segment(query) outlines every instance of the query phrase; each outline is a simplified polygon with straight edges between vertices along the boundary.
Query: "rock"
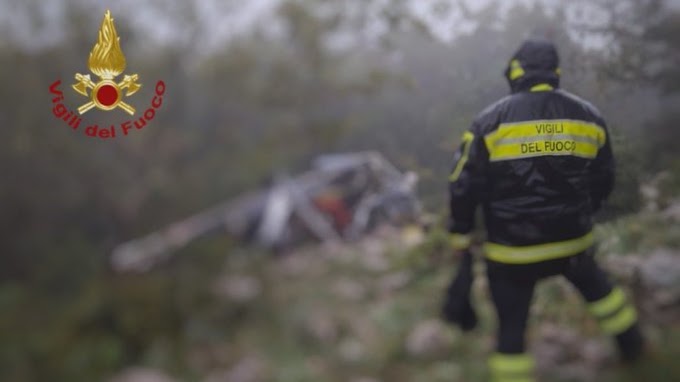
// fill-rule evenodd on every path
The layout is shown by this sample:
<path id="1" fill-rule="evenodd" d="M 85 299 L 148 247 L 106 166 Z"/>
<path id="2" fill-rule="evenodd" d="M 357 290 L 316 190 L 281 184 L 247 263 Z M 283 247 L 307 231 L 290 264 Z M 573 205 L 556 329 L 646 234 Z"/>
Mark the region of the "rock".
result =
<path id="1" fill-rule="evenodd" d="M 381 333 L 377 322 L 365 316 L 358 314 L 354 315 L 351 315 L 344 323 L 350 334 L 357 338 L 360 338 L 365 348 L 372 349 L 381 347 L 385 342 L 385 338 L 381 337 Z"/>
<path id="2" fill-rule="evenodd" d="M 644 203 L 645 210 L 649 211 L 654 212 L 658 210 L 658 201 L 660 194 L 659 190 L 656 183 L 652 184 L 645 184 L 641 185 L 639 190 Z"/>
<path id="3" fill-rule="evenodd" d="M 364 348 L 361 342 L 354 338 L 347 338 L 341 342 L 338 348 L 339 353 L 342 358 L 346 361 L 351 362 L 356 362 L 360 361 L 363 357 L 365 353 Z"/>
<path id="4" fill-rule="evenodd" d="M 383 251 L 383 244 L 375 242 L 371 243 L 373 244 L 368 244 L 364 247 L 370 248 L 360 255 L 360 262 L 364 269 L 375 272 L 382 272 L 387 270 L 390 265 Z"/>
<path id="5" fill-rule="evenodd" d="M 350 380 L 350 382 L 381 382 L 377 379 L 376 379 L 369 377 L 358 377 Z"/>
<path id="6" fill-rule="evenodd" d="M 669 288 L 676 290 L 680 293 L 680 254 L 666 249 L 659 249 L 640 263 L 640 275 L 645 286 L 656 289 Z"/>
<path id="7" fill-rule="evenodd" d="M 393 273 L 383 276 L 377 281 L 379 291 L 382 293 L 391 293 L 396 291 L 408 285 L 408 284 L 411 279 L 411 273 L 403 271 L 405 272 L 401 272 Z"/>
<path id="8" fill-rule="evenodd" d="M 316 340 L 327 345 L 335 342 L 338 337 L 339 332 L 339 328 L 337 324 L 331 316 L 325 313 L 312 313 L 305 323 L 305 332 Z"/>
<path id="9" fill-rule="evenodd" d="M 305 254 L 300 254 L 296 253 L 294 254 L 289 254 L 286 256 L 281 256 L 279 260 L 278 266 L 281 273 L 285 275 L 294 277 L 299 276 L 303 274 L 308 270 L 313 259 Z"/>
<path id="10" fill-rule="evenodd" d="M 348 279 L 341 279 L 336 281 L 332 284 L 331 289 L 332 293 L 341 299 L 352 301 L 358 301 L 362 299 L 366 294 L 366 288 L 359 282 L 354 280 Z"/>
<path id="11" fill-rule="evenodd" d="M 671 202 L 669 206 L 662 212 L 662 216 L 665 218 L 675 222 L 680 222 L 680 200 L 673 200 L 675 201 Z"/>
<path id="12" fill-rule="evenodd" d="M 657 323 L 668 323 L 677 322 L 680 317 L 680 263 L 678 254 L 670 250 L 660 249 L 655 252 L 641 263 L 639 269 L 639 273 L 641 288 L 639 288 L 637 299 L 648 319 Z"/>
<path id="13" fill-rule="evenodd" d="M 551 324 L 543 324 L 539 329 L 539 339 L 533 343 L 531 352 L 535 355 L 539 373 L 552 376 L 558 375 L 566 380 L 594 381 L 601 370 L 613 363 L 615 359 L 615 353 L 612 348 L 608 346 L 604 338 L 593 339 L 585 337 L 572 329 Z"/>
<path id="14" fill-rule="evenodd" d="M 652 179 L 645 183 L 641 184 L 639 188 L 640 196 L 642 197 L 643 203 L 645 210 L 653 212 L 658 211 L 659 206 L 659 202 L 661 195 L 660 186 L 662 182 L 669 178 L 670 173 L 666 171 L 663 171 L 656 174 Z"/>
<path id="15" fill-rule="evenodd" d="M 176 380 L 168 376 L 162 372 L 151 368 L 133 367 L 125 370 L 116 376 L 109 380 L 109 382 L 176 382 Z"/>
<path id="16" fill-rule="evenodd" d="M 658 324 L 676 322 L 680 317 L 680 268 L 679 253 L 669 249 L 658 249 L 647 256 L 637 256 L 633 255 L 623 256 L 609 256 L 606 260 L 606 266 L 613 273 L 622 278 L 625 284 L 632 287 L 636 302 L 644 316 L 644 320 Z"/>
<path id="17" fill-rule="evenodd" d="M 431 319 L 419 322 L 407 337 L 405 346 L 408 353 L 413 356 L 422 357 L 433 355 L 444 351 L 448 346 L 448 334 L 447 329 L 442 322 L 438 320 Z"/>
<path id="18" fill-rule="evenodd" d="M 627 284 L 631 284 L 635 282 L 638 275 L 638 271 L 643 261 L 640 257 L 632 255 L 611 254 L 604 258 L 604 265 L 607 270 L 621 279 Z"/>
<path id="19" fill-rule="evenodd" d="M 246 356 L 240 360 L 230 369 L 226 371 L 220 371 L 211 373 L 203 382 L 260 382 L 266 379 L 266 365 L 258 356 Z"/>
<path id="20" fill-rule="evenodd" d="M 230 275 L 219 280 L 215 287 L 215 292 L 219 295 L 235 302 L 247 302 L 252 300 L 258 296 L 261 292 L 261 283 L 256 279 L 249 276 Z"/>
<path id="21" fill-rule="evenodd" d="M 539 329 L 540 339 L 536 344 L 537 349 L 537 354 L 540 354 L 548 364 L 555 365 L 562 364 L 573 360 L 575 356 L 575 349 L 579 344 L 579 338 L 577 333 L 570 329 L 551 324 L 545 324 Z"/>
<path id="22" fill-rule="evenodd" d="M 585 341 L 581 347 L 581 355 L 586 362 L 590 365 L 601 368 L 605 365 L 609 364 L 615 360 L 612 353 L 603 342 L 597 340 L 592 339 Z"/>
<path id="23" fill-rule="evenodd" d="M 327 361 L 321 356 L 312 356 L 305 359 L 304 363 L 306 368 L 312 373 L 316 375 L 322 375 L 330 373 L 329 368 Z"/>

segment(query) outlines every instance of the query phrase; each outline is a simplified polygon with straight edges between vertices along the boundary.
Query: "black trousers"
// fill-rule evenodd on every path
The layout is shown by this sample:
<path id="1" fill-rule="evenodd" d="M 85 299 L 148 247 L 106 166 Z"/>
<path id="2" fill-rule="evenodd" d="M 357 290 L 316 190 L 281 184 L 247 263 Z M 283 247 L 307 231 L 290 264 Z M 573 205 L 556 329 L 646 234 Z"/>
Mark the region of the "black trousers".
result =
<path id="1" fill-rule="evenodd" d="M 604 271 L 596 264 L 592 249 L 573 256 L 531 264 L 506 264 L 487 260 L 487 274 L 492 297 L 497 311 L 499 322 L 497 350 L 499 353 L 514 354 L 523 353 L 525 349 L 525 334 L 530 305 L 536 283 L 543 278 L 556 275 L 562 275 L 574 285 L 588 303 L 600 300 L 611 293 L 613 288 Z M 641 347 L 641 337 L 637 323 L 625 332 L 617 335 L 618 345 L 625 360 L 635 358 L 639 355 Z"/>

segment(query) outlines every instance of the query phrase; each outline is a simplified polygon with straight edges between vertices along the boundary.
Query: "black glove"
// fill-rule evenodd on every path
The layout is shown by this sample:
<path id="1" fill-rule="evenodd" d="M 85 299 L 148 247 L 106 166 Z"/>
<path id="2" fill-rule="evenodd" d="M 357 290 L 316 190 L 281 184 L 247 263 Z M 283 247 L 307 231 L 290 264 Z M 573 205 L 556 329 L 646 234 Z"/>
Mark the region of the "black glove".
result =
<path id="1" fill-rule="evenodd" d="M 445 321 L 450 323 L 459 325 L 463 331 L 468 331 L 474 329 L 477 324 L 477 316 L 471 304 L 470 296 L 473 279 L 472 260 L 472 255 L 468 250 L 463 254 L 461 262 L 456 275 L 448 287 L 446 293 L 442 307 L 442 315 Z"/>

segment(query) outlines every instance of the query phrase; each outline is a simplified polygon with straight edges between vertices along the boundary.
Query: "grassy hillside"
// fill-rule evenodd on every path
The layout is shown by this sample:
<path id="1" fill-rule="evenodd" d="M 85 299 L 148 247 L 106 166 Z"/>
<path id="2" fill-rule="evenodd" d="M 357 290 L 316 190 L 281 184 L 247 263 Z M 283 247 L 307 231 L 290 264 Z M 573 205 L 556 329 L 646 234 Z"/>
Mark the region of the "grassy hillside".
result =
<path id="1" fill-rule="evenodd" d="M 370 382 L 378 381 L 401 382 L 486 381 L 485 359 L 493 349 L 495 320 L 480 260 L 476 265 L 474 299 L 481 323 L 475 331 L 465 334 L 439 321 L 439 304 L 445 287 L 457 266 L 450 256 L 444 231 L 434 230 L 426 234 L 414 229 L 383 229 L 357 243 L 310 246 L 288 255 L 278 257 L 237 247 L 220 237 L 202 240 L 183 251 L 170 264 L 144 275 L 100 275 L 79 292 L 31 291 L 5 286 L 0 291 L 0 339 L 5 345 L 0 356 L 0 376 L 3 381 L 105 381 L 117 375 L 116 382 L 143 382 L 122 371 L 141 366 L 162 372 L 175 381 L 282 382 L 331 381 Z M 601 335 L 574 289 L 558 277 L 539 286 L 532 309 L 529 338 L 544 381 L 662 381 L 680 378 L 680 368 L 675 360 L 680 352 L 677 294 L 664 295 L 652 288 L 642 288 L 635 269 L 662 252 L 676 260 L 680 246 L 677 218 L 666 210 L 629 216 L 600 226 L 597 231 L 601 244 L 600 259 L 638 301 L 666 301 L 662 312 L 649 305 L 642 314 L 653 354 L 634 369 L 617 366 L 613 344 Z M 669 278 L 678 292 L 680 273 L 665 275 L 662 267 L 660 279 Z"/>

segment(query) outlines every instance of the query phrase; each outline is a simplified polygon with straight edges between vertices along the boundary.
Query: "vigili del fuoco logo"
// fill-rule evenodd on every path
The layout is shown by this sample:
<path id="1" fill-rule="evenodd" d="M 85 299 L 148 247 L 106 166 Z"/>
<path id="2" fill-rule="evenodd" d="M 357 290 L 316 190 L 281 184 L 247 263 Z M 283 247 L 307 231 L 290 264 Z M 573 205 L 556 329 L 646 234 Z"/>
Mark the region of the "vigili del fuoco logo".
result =
<path id="1" fill-rule="evenodd" d="M 138 74 L 124 74 L 121 80 L 117 82 L 116 78 L 124 72 L 126 67 L 126 60 L 122 51 L 111 13 L 107 10 L 98 33 L 98 39 L 89 55 L 88 68 L 97 78 L 93 79 L 90 74 L 75 73 L 76 83 L 72 85 L 72 89 L 79 95 L 87 98 L 87 101 L 77 108 L 77 113 L 69 109 L 63 104 L 64 95 L 60 89 L 61 80 L 56 81 L 48 88 L 52 95 L 53 113 L 55 117 L 63 121 L 74 130 L 79 130 L 83 121 L 81 116 L 94 108 L 104 111 L 110 111 L 119 109 L 134 117 L 137 109 L 126 99 L 135 94 L 142 86 Z M 124 121 L 118 125 L 100 126 L 96 123 L 90 124 L 85 123 L 84 134 L 90 137 L 97 137 L 103 139 L 114 138 L 118 135 L 127 136 L 131 131 L 143 129 L 150 122 L 154 119 L 157 111 L 161 108 L 166 87 L 164 81 L 160 80 L 155 85 L 154 94 L 149 107 L 133 119 Z"/>

